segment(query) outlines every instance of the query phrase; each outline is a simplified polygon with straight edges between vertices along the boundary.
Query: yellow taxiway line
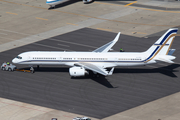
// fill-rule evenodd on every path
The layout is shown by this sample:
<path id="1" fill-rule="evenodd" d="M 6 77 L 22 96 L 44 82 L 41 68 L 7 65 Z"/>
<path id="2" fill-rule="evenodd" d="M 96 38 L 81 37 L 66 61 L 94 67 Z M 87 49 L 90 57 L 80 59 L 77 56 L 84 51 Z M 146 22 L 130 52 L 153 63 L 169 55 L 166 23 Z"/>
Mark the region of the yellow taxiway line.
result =
<path id="1" fill-rule="evenodd" d="M 69 23 L 65 23 L 70 25 L 79 26 L 77 24 Z"/>
<path id="2" fill-rule="evenodd" d="M 48 21 L 48 19 L 47 19 L 36 17 L 36 19 L 44 20 Z"/>
<path id="3" fill-rule="evenodd" d="M 154 9 L 144 8 L 136 7 L 128 6 L 129 8 L 140 9 L 146 10 L 149 11 L 154 11 L 159 12 L 172 13 L 180 13 L 180 11 L 174 11 L 162 10 L 158 10 Z"/>
<path id="4" fill-rule="evenodd" d="M 16 13 L 6 12 L 6 13 L 15 15 L 19 15 Z"/>
<path id="5" fill-rule="evenodd" d="M 109 5 L 116 6 L 120 6 L 132 8 L 137 9 L 141 9 L 149 11 L 154 11 L 161 12 L 174 13 L 180 13 L 180 11 L 175 11 L 161 10 L 151 9 L 147 8 L 137 7 L 133 7 L 127 4 L 129 6 L 116 4 L 108 3 L 96 2 L 98 1 L 94 2 L 94 3 L 99 4 Z M 137 2 L 136 0 L 135 2 Z M 0 1 L 1 1 L 2 0 L 0 0 Z M 134 3 L 133 2 L 133 4 L 134 4 Z M 131 3 L 131 5 L 132 5 L 132 4 Z"/>
<path id="6" fill-rule="evenodd" d="M 137 3 L 137 1 L 133 1 L 135 2 L 132 2 L 128 4 L 125 5 L 125 7 L 129 6 L 135 3 Z"/>
<path id="7" fill-rule="evenodd" d="M 106 31 L 113 31 L 111 29 L 107 29 L 101 28 L 97 28 L 95 29 Z"/>

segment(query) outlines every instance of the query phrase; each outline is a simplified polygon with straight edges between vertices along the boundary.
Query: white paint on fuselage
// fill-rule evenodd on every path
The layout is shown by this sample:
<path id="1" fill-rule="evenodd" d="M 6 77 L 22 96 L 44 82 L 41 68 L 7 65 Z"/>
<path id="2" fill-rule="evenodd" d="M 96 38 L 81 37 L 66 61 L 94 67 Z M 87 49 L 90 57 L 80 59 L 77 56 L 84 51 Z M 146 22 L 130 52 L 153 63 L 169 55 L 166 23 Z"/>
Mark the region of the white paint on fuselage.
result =
<path id="1" fill-rule="evenodd" d="M 109 52 L 105 53 L 87 52 L 59 52 L 43 51 L 45 52 L 39 51 L 33 51 L 31 52 L 26 52 L 22 53 L 19 55 L 17 55 L 23 58 L 21 59 L 15 58 L 11 61 L 14 63 L 18 64 L 37 65 L 62 65 L 75 66 L 73 65 L 77 62 L 90 62 L 94 64 L 96 64 L 96 63 L 101 66 L 104 66 L 104 68 L 108 67 L 117 66 L 136 66 L 148 64 L 153 63 L 155 62 L 150 61 L 146 63 L 146 62 L 142 61 L 149 56 L 147 56 L 142 52 L 143 53 L 133 52 Z"/>
<path id="2" fill-rule="evenodd" d="M 63 2 L 67 1 L 69 0 L 47 0 L 46 3 L 47 4 L 51 6 L 51 7 L 55 7 L 55 5 L 57 5 Z"/>

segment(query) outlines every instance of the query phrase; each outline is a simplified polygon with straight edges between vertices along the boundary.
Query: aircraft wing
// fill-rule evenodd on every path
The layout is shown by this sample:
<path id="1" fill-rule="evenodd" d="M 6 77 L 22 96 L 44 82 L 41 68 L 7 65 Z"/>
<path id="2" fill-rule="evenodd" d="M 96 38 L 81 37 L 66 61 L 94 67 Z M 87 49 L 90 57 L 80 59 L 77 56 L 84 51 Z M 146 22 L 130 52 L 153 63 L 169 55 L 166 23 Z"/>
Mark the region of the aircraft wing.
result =
<path id="1" fill-rule="evenodd" d="M 119 32 L 113 41 L 110 42 L 100 47 L 93 51 L 94 52 L 108 52 L 114 45 L 118 40 L 120 35 L 120 32 Z"/>
<path id="2" fill-rule="evenodd" d="M 100 74 L 105 75 L 103 76 L 112 75 L 114 68 L 114 67 L 109 71 L 108 71 L 105 69 L 101 67 L 91 63 L 85 62 L 81 63 L 80 61 L 80 63 L 76 63 L 75 66 L 77 65 L 78 66 L 84 67 L 86 69 L 91 70 Z"/>

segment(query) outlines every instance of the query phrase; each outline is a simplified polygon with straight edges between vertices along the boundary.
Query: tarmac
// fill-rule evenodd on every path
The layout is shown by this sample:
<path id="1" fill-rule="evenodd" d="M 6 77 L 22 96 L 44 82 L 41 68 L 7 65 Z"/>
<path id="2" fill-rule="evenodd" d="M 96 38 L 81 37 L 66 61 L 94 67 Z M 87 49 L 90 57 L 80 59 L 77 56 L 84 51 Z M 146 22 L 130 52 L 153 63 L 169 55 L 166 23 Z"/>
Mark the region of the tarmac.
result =
<path id="1" fill-rule="evenodd" d="M 177 57 L 174 64 L 161 63 L 156 65 L 151 65 L 140 67 L 116 68 L 112 76 L 96 78 L 89 76 L 73 79 L 69 75 L 67 66 L 40 66 L 40 70 L 35 70 L 35 74 L 21 72 L 21 71 L 10 72 L 0 71 L 1 78 L 0 81 L 0 112 L 0 117 L 4 120 L 14 120 L 18 119 L 29 120 L 49 120 L 53 118 L 68 120 L 78 116 L 88 116 L 93 120 L 97 120 L 101 119 L 106 120 L 118 119 L 125 120 L 132 120 L 136 119 L 141 120 L 152 120 L 156 119 L 171 120 L 178 120 L 180 114 L 179 101 L 180 94 L 179 93 L 180 89 L 179 68 L 180 64 L 179 53 L 179 34 L 175 39 L 172 48 L 177 49 L 173 55 Z M 113 48 L 114 51 L 119 51 L 119 48 L 123 48 L 126 51 L 133 51 L 142 52 L 149 48 L 165 31 L 171 27 L 179 27 L 178 10 L 170 9 L 166 11 L 161 11 L 154 9 L 154 5 L 161 7 L 168 6 L 168 2 L 148 1 L 142 2 L 138 0 L 137 4 L 145 4 L 152 5 L 153 10 L 147 10 L 128 7 L 117 3 L 98 1 L 85 5 L 79 1 L 71 3 L 64 4 L 55 9 L 47 10 L 48 7 L 41 1 L 33 2 L 16 0 L 10 1 L 0 0 L 1 5 L 0 38 L 0 52 L 0 62 L 10 61 L 19 54 L 26 51 L 87 51 L 92 51 L 112 40 L 120 30 L 122 33 L 118 42 Z M 17 65 L 18 68 L 29 70 L 28 66 Z M 171 5 L 177 4 L 177 2 L 172 2 Z M 127 4 L 132 3 L 128 0 Z M 9 9 L 5 9 L 8 5 Z"/>

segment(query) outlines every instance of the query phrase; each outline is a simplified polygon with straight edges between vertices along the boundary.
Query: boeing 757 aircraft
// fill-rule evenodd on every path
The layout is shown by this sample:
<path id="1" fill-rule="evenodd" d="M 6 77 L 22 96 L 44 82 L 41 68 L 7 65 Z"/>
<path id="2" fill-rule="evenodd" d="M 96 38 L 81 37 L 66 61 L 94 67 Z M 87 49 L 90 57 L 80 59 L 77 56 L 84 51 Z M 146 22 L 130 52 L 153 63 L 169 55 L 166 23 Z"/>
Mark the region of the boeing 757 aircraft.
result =
<path id="1" fill-rule="evenodd" d="M 47 0 L 46 3 L 46 4 L 50 5 L 51 9 L 52 8 L 59 4 L 63 2 L 67 1 L 69 0 Z M 83 0 L 83 3 L 86 3 L 84 4 L 92 2 L 92 0 Z"/>
<path id="2" fill-rule="evenodd" d="M 55 51 L 54 52 L 48 51 L 35 51 L 25 52 L 20 54 L 15 58 L 12 61 L 13 63 L 18 64 L 23 64 L 28 65 L 32 67 L 34 65 L 66 65 L 71 67 L 69 70 L 70 75 L 74 77 L 84 76 L 90 72 L 88 71 L 93 71 L 93 73 L 97 74 L 97 73 L 105 76 L 112 75 L 113 71 L 116 66 L 138 66 L 142 65 L 153 64 L 158 62 L 161 61 L 161 62 L 174 63 L 172 60 L 176 58 L 176 57 L 172 55 L 175 50 L 176 49 L 170 49 L 171 46 L 176 34 L 177 34 L 178 29 L 177 28 L 173 28 L 171 29 L 170 29 L 155 42 L 147 51 L 143 52 L 108 52 L 118 40 L 120 35 L 120 31 L 117 35 L 114 40 L 102 46 L 91 52 L 65 52 Z M 110 72 L 105 68 L 111 68 Z"/>

